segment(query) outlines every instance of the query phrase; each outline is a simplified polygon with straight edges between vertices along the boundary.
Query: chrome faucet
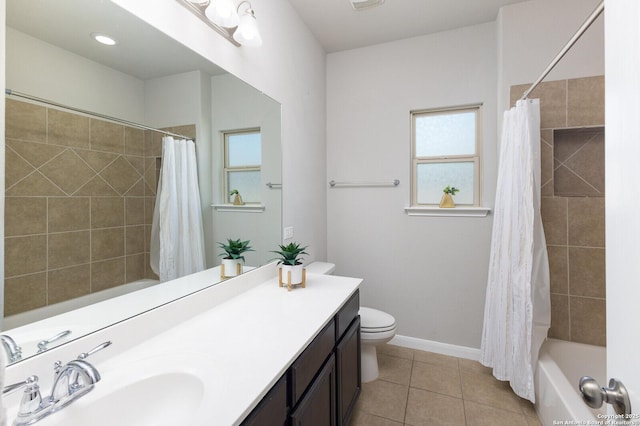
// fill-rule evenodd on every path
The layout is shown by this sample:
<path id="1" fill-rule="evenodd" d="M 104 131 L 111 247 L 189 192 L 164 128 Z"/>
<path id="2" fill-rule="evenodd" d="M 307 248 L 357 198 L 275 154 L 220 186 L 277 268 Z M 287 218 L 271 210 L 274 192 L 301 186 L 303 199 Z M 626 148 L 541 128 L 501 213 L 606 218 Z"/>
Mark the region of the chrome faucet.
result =
<path id="1" fill-rule="evenodd" d="M 86 353 L 80 354 L 78 359 L 71 361 L 64 365 L 59 361 L 55 363 L 55 375 L 50 397 L 42 398 L 39 389 L 37 376 L 31 376 L 22 382 L 4 387 L 2 393 L 7 394 L 26 386 L 21 402 L 18 414 L 13 426 L 25 426 L 30 425 L 53 413 L 62 409 L 77 399 L 88 393 L 101 378 L 96 368 L 84 359 L 95 352 L 109 346 L 112 342 L 106 342 Z"/>
<path id="2" fill-rule="evenodd" d="M 20 360 L 22 357 L 22 350 L 10 336 L 3 334 L 0 335 L 0 339 L 8 357 L 8 361 L 11 363 Z"/>
<path id="3" fill-rule="evenodd" d="M 100 375 L 95 367 L 86 361 L 77 359 L 69 362 L 63 366 L 56 362 L 56 373 L 50 399 L 51 403 L 63 408 L 74 400 L 82 396 L 92 390 L 95 384 L 101 379 Z"/>

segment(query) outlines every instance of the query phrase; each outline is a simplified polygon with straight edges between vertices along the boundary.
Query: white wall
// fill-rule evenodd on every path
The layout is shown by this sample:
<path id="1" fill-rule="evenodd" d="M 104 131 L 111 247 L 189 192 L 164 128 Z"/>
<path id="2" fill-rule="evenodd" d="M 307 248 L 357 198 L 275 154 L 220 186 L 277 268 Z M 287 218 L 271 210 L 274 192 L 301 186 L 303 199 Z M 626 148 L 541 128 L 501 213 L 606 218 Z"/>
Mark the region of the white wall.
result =
<path id="1" fill-rule="evenodd" d="M 403 210 L 410 202 L 410 110 L 483 103 L 482 204 L 492 207 L 495 193 L 496 147 L 496 40 L 495 25 L 491 23 L 441 33 L 327 55 L 327 137 L 328 179 L 339 181 L 402 181 L 398 188 L 344 188 L 328 189 L 328 259 L 337 264 L 336 274 L 365 277 L 361 292 L 361 304 L 381 309 L 395 316 L 399 335 L 470 347 L 479 347 L 487 272 L 491 217 L 480 218 L 407 216 Z"/>
<path id="2" fill-rule="evenodd" d="M 264 43 L 262 47 L 255 49 L 234 46 L 173 0 L 113 0 L 118 4 L 243 80 L 282 104 L 283 190 L 283 226 L 293 226 L 295 230 L 294 239 L 310 246 L 307 261 L 326 258 L 326 196 L 325 192 L 326 170 L 325 147 L 325 54 L 321 47 L 286 0 L 256 0 L 252 1 Z"/>
<path id="3" fill-rule="evenodd" d="M 8 27 L 7 31 L 6 58 L 6 87 L 10 89 L 78 108 L 144 124 L 144 81 L 107 67 L 37 39 Z"/>
<path id="4" fill-rule="evenodd" d="M 601 0 L 535 0 L 502 7 L 497 19 L 498 31 L 498 110 L 499 114 L 509 108 L 509 90 L 512 85 L 533 83 L 556 55 L 575 33 Z M 601 15 L 553 70 L 544 81 L 549 81 L 600 75 L 604 75 L 604 19 Z"/>
<path id="5" fill-rule="evenodd" d="M 211 77 L 213 105 L 211 122 L 213 138 L 211 163 L 218 172 L 214 175 L 213 196 L 214 203 L 222 204 L 226 202 L 226 196 L 222 192 L 222 184 L 224 177 L 224 145 L 222 132 L 252 128 L 260 128 L 262 145 L 261 190 L 261 203 L 264 207 L 264 211 L 257 213 L 237 211 L 212 211 L 214 236 L 215 242 L 225 242 L 229 239 L 251 240 L 251 245 L 255 251 L 245 253 L 246 265 L 257 266 L 267 263 L 276 256 L 269 251 L 276 249 L 281 240 L 281 189 L 268 189 L 266 182 L 281 183 L 282 154 L 281 149 L 281 108 L 278 103 L 235 77 L 229 74 Z M 221 251 L 215 243 L 215 251 L 214 256 L 216 265 L 220 263 L 221 258 L 217 256 Z"/>
<path id="6" fill-rule="evenodd" d="M 0 102 L 0 187 L 4 192 L 5 184 L 5 127 L 4 123 L 5 111 L 5 102 Z M 6 4 L 3 0 L 0 4 L 0 46 L 6 46 L 6 31 L 4 23 L 6 20 Z M 0 86 L 5 86 L 6 82 L 6 72 L 5 68 L 6 60 L 6 49 L 0 49 Z M 0 241 L 4 241 L 4 212 L 5 202 L 4 197 L 0 197 L 0 212 L 2 212 L 2 221 L 0 221 Z M 4 260 L 0 264 L 0 279 L 4 284 Z M 4 307 L 4 291 L 0 291 L 0 306 Z M 0 259 L 4 259 L 4 244 L 0 244 Z M 0 330 L 4 329 L 2 322 L 4 315 L 0 313 Z"/>

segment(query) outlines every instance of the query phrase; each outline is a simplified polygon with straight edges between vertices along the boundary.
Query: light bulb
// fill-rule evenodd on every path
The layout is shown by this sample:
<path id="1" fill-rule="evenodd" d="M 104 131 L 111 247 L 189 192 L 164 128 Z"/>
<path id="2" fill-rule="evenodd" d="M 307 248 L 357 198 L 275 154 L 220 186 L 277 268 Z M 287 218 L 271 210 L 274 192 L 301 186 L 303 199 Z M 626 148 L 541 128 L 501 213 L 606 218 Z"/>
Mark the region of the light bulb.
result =
<path id="1" fill-rule="evenodd" d="M 212 0 L 208 7 L 205 9 L 205 14 L 208 19 L 218 25 L 223 27 L 230 28 L 237 26 L 239 22 L 239 17 L 234 6 L 233 0 Z"/>

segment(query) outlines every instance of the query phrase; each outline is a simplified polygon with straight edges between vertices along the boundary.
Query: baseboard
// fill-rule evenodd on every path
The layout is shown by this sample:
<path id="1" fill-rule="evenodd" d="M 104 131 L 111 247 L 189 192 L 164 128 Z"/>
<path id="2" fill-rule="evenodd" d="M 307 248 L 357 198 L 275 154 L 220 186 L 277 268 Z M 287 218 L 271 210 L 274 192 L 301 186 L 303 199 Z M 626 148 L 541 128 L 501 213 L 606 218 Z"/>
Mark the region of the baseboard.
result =
<path id="1" fill-rule="evenodd" d="M 451 344 L 420 339 L 406 336 L 397 335 L 388 343 L 398 346 L 425 351 L 477 361 L 480 357 L 480 349 L 465 347 Z"/>

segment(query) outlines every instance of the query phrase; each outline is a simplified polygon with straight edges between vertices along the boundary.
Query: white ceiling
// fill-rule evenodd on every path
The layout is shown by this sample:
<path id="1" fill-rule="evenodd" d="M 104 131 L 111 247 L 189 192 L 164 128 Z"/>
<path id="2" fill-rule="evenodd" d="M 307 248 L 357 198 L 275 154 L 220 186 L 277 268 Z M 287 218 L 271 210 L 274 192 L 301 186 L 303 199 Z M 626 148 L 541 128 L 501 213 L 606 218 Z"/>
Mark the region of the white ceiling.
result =
<path id="1" fill-rule="evenodd" d="M 92 60 L 143 80 L 200 69 L 212 75 L 222 74 L 226 72 L 111 2 L 103 0 L 15 0 L 7 2 L 6 9 L 7 25 L 19 31 Z M 109 47 L 98 44 L 89 36 L 93 31 L 108 34 L 118 39 L 119 45 Z"/>
<path id="2" fill-rule="evenodd" d="M 353 9 L 349 0 L 288 0 L 328 53 L 356 48 L 458 28 L 492 21 L 496 19 L 500 7 L 529 0 L 387 0 L 380 6 L 357 11 Z"/>

